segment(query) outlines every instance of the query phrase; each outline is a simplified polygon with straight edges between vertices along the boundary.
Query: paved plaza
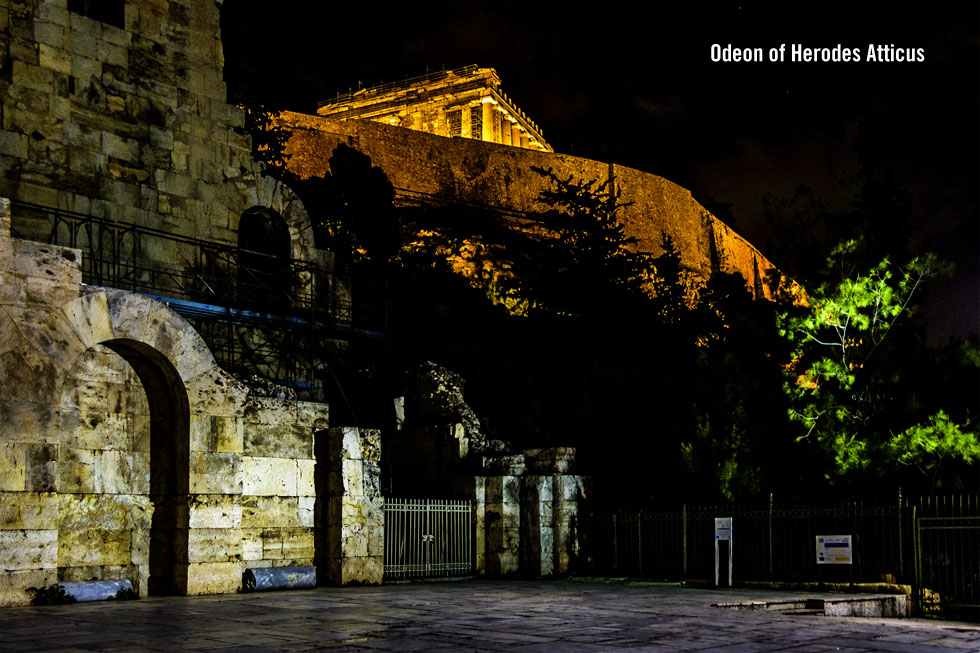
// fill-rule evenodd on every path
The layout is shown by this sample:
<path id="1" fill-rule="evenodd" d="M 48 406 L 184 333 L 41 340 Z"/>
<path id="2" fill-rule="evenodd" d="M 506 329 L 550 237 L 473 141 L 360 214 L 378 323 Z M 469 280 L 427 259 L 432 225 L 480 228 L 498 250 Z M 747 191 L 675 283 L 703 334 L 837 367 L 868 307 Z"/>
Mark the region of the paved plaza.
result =
<path id="1" fill-rule="evenodd" d="M 296 651 L 373 649 L 397 651 L 444 650 L 515 651 L 709 650 L 716 651 L 980 651 L 980 625 L 926 620 L 791 616 L 770 612 L 748 612 L 716 607 L 711 604 L 784 599 L 802 595 L 754 590 L 707 590 L 653 583 L 462 581 L 199 597 L 153 598 L 134 601 L 0 609 L 0 651 L 17 651 Z"/>

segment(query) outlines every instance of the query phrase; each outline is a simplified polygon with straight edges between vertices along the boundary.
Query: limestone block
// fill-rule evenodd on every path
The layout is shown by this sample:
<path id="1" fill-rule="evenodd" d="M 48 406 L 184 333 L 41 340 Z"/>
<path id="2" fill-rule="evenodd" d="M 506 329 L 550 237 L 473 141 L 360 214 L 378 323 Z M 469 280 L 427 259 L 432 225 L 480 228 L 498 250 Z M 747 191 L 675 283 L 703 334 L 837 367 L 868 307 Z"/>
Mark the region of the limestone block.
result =
<path id="1" fill-rule="evenodd" d="M 58 567 L 104 565 L 125 565 L 130 563 L 131 530 L 124 530 L 82 529 L 84 530 L 61 530 L 58 536 L 57 561 Z"/>
<path id="2" fill-rule="evenodd" d="M 0 131 L 0 153 L 5 157 L 13 157 L 23 159 L 28 158 L 28 140 L 26 134 L 4 131 Z"/>
<path id="3" fill-rule="evenodd" d="M 296 494 L 300 497 L 312 497 L 316 495 L 315 482 L 316 461 L 312 460 L 296 460 L 297 470 L 297 483 Z"/>
<path id="4" fill-rule="evenodd" d="M 313 561 L 314 553 L 314 538 L 312 529 L 306 528 L 290 528 L 282 530 L 282 551 L 283 559 L 292 561 L 303 560 Z"/>
<path id="5" fill-rule="evenodd" d="M 279 458 L 263 458 L 244 456 L 242 460 L 243 476 L 243 494 L 251 495 L 296 497 L 298 468 L 295 460 Z"/>
<path id="6" fill-rule="evenodd" d="M 44 569 L 14 570 L 6 570 L 0 577 L 0 606 L 28 605 L 30 601 L 30 596 L 25 589 L 31 587 L 48 587 L 57 582 L 57 571 L 55 567 Z"/>
<path id="7" fill-rule="evenodd" d="M 60 419 L 51 403 L 5 400 L 0 402 L 0 442 L 47 443 L 53 443 L 59 440 L 51 431 L 57 429 Z"/>
<path id="8" fill-rule="evenodd" d="M 242 498 L 238 495 L 194 495 L 189 498 L 189 515 L 188 524 L 190 529 L 238 529 L 242 527 L 243 507 Z"/>
<path id="9" fill-rule="evenodd" d="M 26 479 L 27 471 L 26 467 L 27 445 L 18 443 L 0 443 L 0 491 L 23 492 L 26 488 Z"/>
<path id="10" fill-rule="evenodd" d="M 234 453 L 218 453 L 190 452 L 190 475 L 189 492 L 193 494 L 241 494 L 243 485 L 242 466 L 242 458 L 240 454 Z"/>
<path id="11" fill-rule="evenodd" d="M 113 450 L 101 451 L 94 469 L 95 477 L 95 491 L 108 494 L 147 494 L 150 489 L 150 464 L 149 455 Z"/>
<path id="12" fill-rule="evenodd" d="M 130 552 L 132 565 L 149 565 L 150 532 L 150 528 L 135 528 L 131 530 L 131 548 Z"/>
<path id="13" fill-rule="evenodd" d="M 52 530 L 58 528 L 58 496 L 54 493 L 33 493 L 17 492 L 13 493 L 1 492 L 0 497 L 0 530 Z"/>
<path id="14" fill-rule="evenodd" d="M 260 457 L 297 458 L 312 458 L 313 452 L 313 433 L 311 428 L 305 428 L 287 420 L 291 419 L 296 414 L 291 411 L 285 411 L 280 422 L 273 424 L 253 423 L 249 422 L 249 414 L 246 407 L 244 434 L 244 452 L 249 455 Z"/>
<path id="15" fill-rule="evenodd" d="M 266 529 L 262 531 L 262 559 L 267 560 L 281 560 L 284 558 L 283 549 L 283 540 L 282 529 L 276 528 Z"/>
<path id="16" fill-rule="evenodd" d="M 241 579 L 244 566 L 239 560 L 232 562 L 216 562 L 192 563 L 187 565 L 187 595 L 195 595 L 230 593 L 237 592 L 241 586 Z"/>
<path id="17" fill-rule="evenodd" d="M 58 530 L 30 530 L 8 531 L 0 531 L 0 560 L 3 560 L 3 568 L 10 571 L 49 568 L 57 567 L 58 553 Z"/>
<path id="18" fill-rule="evenodd" d="M 153 508 L 149 497 L 144 495 L 67 494 L 59 494 L 58 499 L 58 527 L 62 530 L 101 530 L 114 531 L 130 529 L 141 529 L 146 530 L 150 528 Z"/>
<path id="19" fill-rule="evenodd" d="M 243 451 L 244 435 L 242 420 L 235 416 L 192 415 L 190 422 L 190 447 L 192 451 L 236 453 Z"/>
<path id="20" fill-rule="evenodd" d="M 70 74 L 71 70 L 71 56 L 66 50 L 41 43 L 38 46 L 39 64 L 43 67 L 51 69 L 64 74 Z"/>
<path id="21" fill-rule="evenodd" d="M 55 444 L 47 444 L 34 443 L 26 445 L 26 483 L 24 488 L 28 491 L 40 492 L 57 491 L 59 446 Z"/>
<path id="22" fill-rule="evenodd" d="M 342 476 L 344 494 L 350 496 L 360 496 L 364 495 L 363 470 L 363 465 L 361 460 L 343 459 L 341 472 Z"/>
<path id="23" fill-rule="evenodd" d="M 226 562 L 240 560 L 242 555 L 242 534 L 241 529 L 224 528 L 191 528 L 188 532 L 188 561 L 192 563 L 213 562 Z"/>
<path id="24" fill-rule="evenodd" d="M 242 560 L 248 561 L 263 560 L 263 546 L 262 529 L 246 529 L 242 528 Z"/>
<path id="25" fill-rule="evenodd" d="M 298 504 L 298 514 L 300 525 L 306 527 L 313 527 L 315 524 L 315 513 L 316 497 L 312 496 L 301 496 L 297 498 Z"/>
<path id="26" fill-rule="evenodd" d="M 242 499 L 242 515 L 241 524 L 243 528 L 274 528 L 307 526 L 309 518 L 299 507 L 299 497 L 254 496 L 244 495 Z"/>
<path id="27" fill-rule="evenodd" d="M 557 500 L 575 501 L 578 497 L 581 483 L 581 477 L 570 475 L 556 475 L 554 478 L 554 498 Z"/>
<path id="28" fill-rule="evenodd" d="M 329 457 L 331 461 L 346 459 L 361 460 L 361 434 L 358 428 L 345 426 L 346 427 L 336 427 L 328 429 L 329 445 Z"/>
<path id="29" fill-rule="evenodd" d="M 323 403 L 296 401 L 296 406 L 297 424 L 304 427 L 310 427 L 314 429 L 326 429 L 329 425 L 329 406 Z"/>
<path id="30" fill-rule="evenodd" d="M 349 557 L 341 558 L 340 580 L 341 584 L 357 583 L 362 584 L 381 584 L 383 576 L 383 558 L 376 556 L 366 556 L 364 557 Z"/>
<path id="31" fill-rule="evenodd" d="M 59 466 L 59 491 L 66 493 L 95 493 L 95 468 L 99 461 L 101 452 L 81 449 L 63 448 L 62 459 Z"/>

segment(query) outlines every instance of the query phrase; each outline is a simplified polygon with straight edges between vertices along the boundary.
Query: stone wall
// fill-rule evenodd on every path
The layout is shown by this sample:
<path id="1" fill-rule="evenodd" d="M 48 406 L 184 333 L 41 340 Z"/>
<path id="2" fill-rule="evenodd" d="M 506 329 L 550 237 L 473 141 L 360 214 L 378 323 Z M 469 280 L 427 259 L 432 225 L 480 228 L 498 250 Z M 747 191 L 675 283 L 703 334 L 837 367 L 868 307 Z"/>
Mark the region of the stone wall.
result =
<path id="1" fill-rule="evenodd" d="M 253 206 L 269 207 L 283 217 L 290 230 L 292 258 L 325 263 L 324 253 L 314 248 L 311 223 L 301 203 L 286 186 L 262 174 L 260 165 L 252 161 L 250 138 L 243 128 L 243 111 L 227 103 L 222 75 L 223 59 L 219 30 L 219 4 L 211 0 L 144 0 L 126 3 L 123 29 L 68 11 L 65 0 L 0 0 L 0 167 L 0 195 L 11 199 L 234 245 L 241 213 Z M 25 237 L 46 240 L 48 227 L 23 211 L 14 215 L 15 228 Z M 184 264 L 167 260 L 168 252 L 152 252 L 163 263 Z"/>
<path id="2" fill-rule="evenodd" d="M 162 304 L 132 293 L 80 284 L 79 251 L 6 237 L 10 222 L 7 200 L 0 200 L 0 414 L 0 556 L 6 572 L 0 576 L 0 605 L 27 602 L 26 587 L 43 587 L 63 580 L 127 578 L 144 595 L 149 592 L 201 594 L 237 591 L 244 566 L 311 564 L 314 559 L 315 490 L 314 431 L 327 427 L 328 411 L 325 405 L 250 396 L 247 388 L 220 369 L 196 331 Z"/>
<path id="3" fill-rule="evenodd" d="M 460 202 L 497 207 L 507 212 L 539 212 L 549 208 L 538 199 L 548 180 L 533 171 L 532 167 L 552 169 L 561 176 L 602 182 L 612 177 L 624 203 L 630 203 L 619 213 L 627 234 L 638 239 L 638 250 L 660 254 L 663 231 L 669 234 L 681 255 L 683 265 L 694 280 L 708 279 L 714 270 L 737 273 L 745 277 L 748 288 L 758 297 L 771 297 L 764 276 L 775 268 L 758 250 L 694 200 L 689 191 L 661 177 L 622 166 L 556 153 L 539 152 L 461 138 L 448 138 L 368 121 L 340 120 L 283 111 L 278 124 L 291 132 L 286 148 L 289 168 L 303 178 L 324 176 L 329 170 L 328 160 L 337 144 L 344 143 L 370 156 L 374 165 L 381 167 L 396 188 L 400 202 Z"/>

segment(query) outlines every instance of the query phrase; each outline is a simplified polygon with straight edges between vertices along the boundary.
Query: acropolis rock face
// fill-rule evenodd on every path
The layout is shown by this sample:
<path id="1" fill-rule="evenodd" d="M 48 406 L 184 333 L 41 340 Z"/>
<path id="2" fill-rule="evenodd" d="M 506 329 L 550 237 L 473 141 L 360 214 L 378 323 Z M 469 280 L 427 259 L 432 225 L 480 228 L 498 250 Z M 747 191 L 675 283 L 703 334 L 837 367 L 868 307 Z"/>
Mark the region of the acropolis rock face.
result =
<path id="1" fill-rule="evenodd" d="M 451 138 L 365 120 L 347 120 L 282 111 L 275 123 L 290 133 L 285 149 L 289 170 L 302 178 L 322 177 L 330 172 L 328 161 L 337 145 L 345 144 L 369 156 L 374 164 L 382 169 L 396 189 L 396 204 L 473 204 L 511 214 L 543 212 L 550 208 L 540 200 L 542 191 L 549 189 L 549 179 L 533 171 L 534 167 L 554 170 L 559 177 L 603 183 L 611 178 L 624 206 L 618 215 L 627 235 L 637 239 L 637 250 L 658 254 L 662 252 L 662 233 L 669 234 L 680 254 L 683 266 L 695 286 L 710 277 L 714 271 L 740 274 L 755 297 L 773 299 L 765 275 L 778 270 L 759 250 L 701 206 L 687 190 L 663 178 L 631 168 L 558 153 L 538 151 L 462 137 Z"/>

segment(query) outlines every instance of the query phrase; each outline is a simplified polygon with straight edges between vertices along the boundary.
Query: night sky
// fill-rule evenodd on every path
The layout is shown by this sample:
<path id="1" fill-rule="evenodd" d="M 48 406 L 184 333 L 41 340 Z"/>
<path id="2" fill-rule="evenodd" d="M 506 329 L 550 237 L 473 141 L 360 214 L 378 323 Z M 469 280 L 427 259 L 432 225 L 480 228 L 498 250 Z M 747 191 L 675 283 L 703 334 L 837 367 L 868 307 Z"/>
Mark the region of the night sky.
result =
<path id="1" fill-rule="evenodd" d="M 404 3 L 225 0 L 222 11 L 226 77 L 231 91 L 246 89 L 253 98 L 272 107 L 314 113 L 317 101 L 352 89 L 473 63 L 498 70 L 505 91 L 543 130 L 545 138 L 558 152 L 618 163 L 661 175 L 691 190 L 702 204 L 728 204 L 737 229 L 777 265 L 786 265 L 764 219 L 763 196 L 789 197 L 800 184 L 810 187 L 832 211 L 850 203 L 849 183 L 864 165 L 888 172 L 908 194 L 912 223 L 919 228 L 911 243 L 912 251 L 931 250 L 958 265 L 954 280 L 933 282 L 926 315 L 932 337 L 980 332 L 980 36 L 980 3 L 555 3 Z M 861 62 L 791 62 L 793 46 L 858 49 Z M 763 49 L 765 62 L 712 62 L 711 44 Z M 865 62 L 870 44 L 922 51 L 924 62 Z M 768 51 L 786 43 L 786 62 L 769 62 Z"/>

